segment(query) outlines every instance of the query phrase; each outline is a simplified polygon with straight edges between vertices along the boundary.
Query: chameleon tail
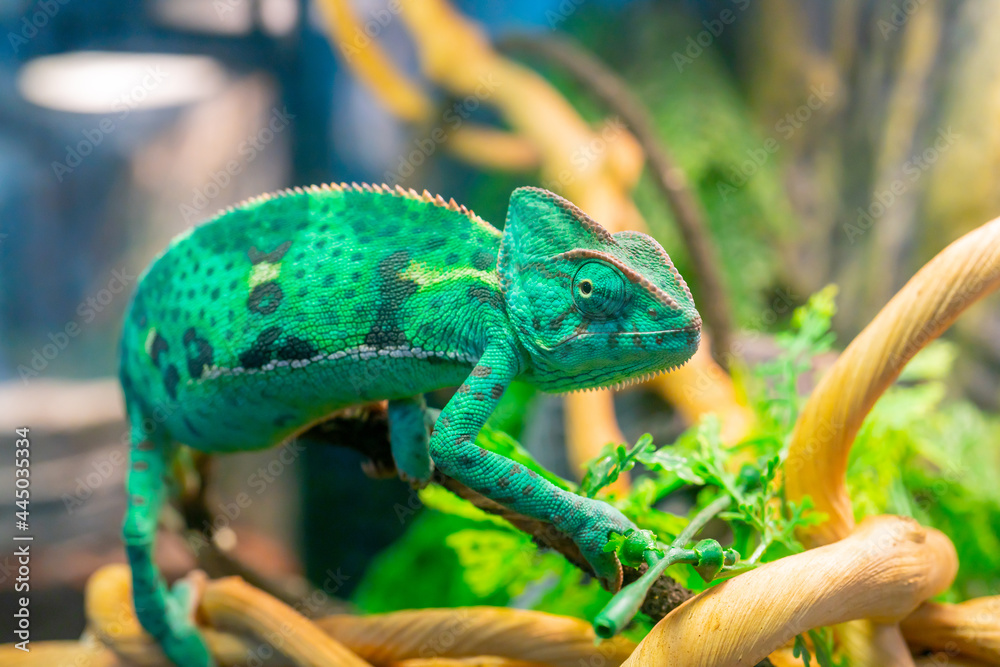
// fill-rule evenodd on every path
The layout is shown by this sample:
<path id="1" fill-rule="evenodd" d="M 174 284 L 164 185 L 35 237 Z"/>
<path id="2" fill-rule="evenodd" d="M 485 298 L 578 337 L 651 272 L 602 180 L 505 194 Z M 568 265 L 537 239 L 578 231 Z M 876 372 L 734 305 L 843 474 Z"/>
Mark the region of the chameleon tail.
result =
<path id="1" fill-rule="evenodd" d="M 144 629 L 157 639 L 169 659 L 179 666 L 190 667 L 213 667 L 215 663 L 204 641 L 197 631 L 188 614 L 188 593 L 182 586 L 169 591 L 154 562 L 154 548 L 159 514 L 166 491 L 164 482 L 171 451 L 170 443 L 162 435 L 145 433 L 143 429 L 144 414 L 130 410 L 131 420 L 131 438 L 130 463 L 126 485 L 127 507 L 123 528 L 123 538 L 133 578 L 133 597 L 137 616 Z"/>

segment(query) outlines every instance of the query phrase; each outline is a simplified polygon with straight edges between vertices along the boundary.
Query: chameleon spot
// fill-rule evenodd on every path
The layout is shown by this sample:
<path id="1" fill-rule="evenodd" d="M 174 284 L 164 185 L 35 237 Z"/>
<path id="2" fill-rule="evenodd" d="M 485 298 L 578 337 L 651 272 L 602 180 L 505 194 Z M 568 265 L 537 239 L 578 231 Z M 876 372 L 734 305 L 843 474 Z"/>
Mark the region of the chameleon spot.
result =
<path id="1" fill-rule="evenodd" d="M 305 277 L 306 273 L 304 269 L 298 269 L 295 274 L 296 279 L 301 279 Z"/>
<path id="2" fill-rule="evenodd" d="M 149 355 L 155 367 L 159 368 L 160 360 L 160 354 L 169 350 L 169 346 L 166 340 L 157 332 L 152 339 L 149 350 Z"/>
<path id="3" fill-rule="evenodd" d="M 200 437 L 201 433 L 191 422 L 186 415 L 182 417 L 182 420 L 187 429 L 195 436 Z"/>
<path id="4" fill-rule="evenodd" d="M 136 448 L 141 451 L 152 451 L 156 448 L 153 442 L 149 440 L 143 440 L 136 445 Z"/>
<path id="5" fill-rule="evenodd" d="M 262 253 L 255 247 L 251 247 L 247 254 L 252 264 L 256 265 L 263 262 L 275 263 L 280 261 L 288 251 L 292 243 L 291 241 L 286 241 L 269 253 Z"/>
<path id="6" fill-rule="evenodd" d="M 198 316 L 200 320 L 204 320 L 205 316 L 205 309 L 200 307 L 199 311 Z"/>
<path id="7" fill-rule="evenodd" d="M 317 351 L 315 347 L 309 342 L 303 339 L 293 336 L 288 336 L 282 346 L 278 349 L 277 358 L 283 360 L 302 360 L 309 359 L 315 355 Z"/>
<path id="8" fill-rule="evenodd" d="M 539 476 L 537 472 L 529 468 L 527 470 L 527 474 L 532 478 L 538 478 L 538 475 Z"/>
<path id="9" fill-rule="evenodd" d="M 351 278 L 352 282 L 357 282 L 361 280 L 362 276 L 360 272 L 355 271 L 351 274 Z"/>
<path id="10" fill-rule="evenodd" d="M 343 249 L 341 248 L 335 248 L 331 254 L 332 257 L 338 257 L 343 254 Z"/>
<path id="11" fill-rule="evenodd" d="M 164 386 L 169 396 L 173 399 L 177 399 L 177 386 L 179 382 L 179 372 L 174 364 L 169 364 L 164 371 L 163 378 Z"/>
<path id="12" fill-rule="evenodd" d="M 347 300 L 353 299 L 356 295 L 356 291 L 353 289 L 348 289 L 343 292 L 343 298 Z"/>
<path id="13" fill-rule="evenodd" d="M 510 469 L 510 473 L 508 474 L 514 475 L 518 474 L 521 472 L 521 468 L 518 464 L 514 463 L 511 467 Z"/>
<path id="14" fill-rule="evenodd" d="M 140 472 L 146 471 L 149 467 L 147 461 L 134 461 L 132 465 L 133 470 Z"/>
<path id="15" fill-rule="evenodd" d="M 214 273 L 215 270 L 214 267 L 209 267 L 206 272 L 206 276 L 211 277 Z"/>
<path id="16" fill-rule="evenodd" d="M 488 304 L 500 310 L 505 310 L 505 303 L 499 293 L 486 287 L 478 285 L 469 286 L 468 293 L 469 298 L 483 304 Z"/>
<path id="17" fill-rule="evenodd" d="M 230 271 L 234 268 L 234 264 L 232 261 L 228 261 L 230 262 L 227 262 L 224 268 L 226 271 Z"/>
<path id="18" fill-rule="evenodd" d="M 446 238 L 442 236 L 430 236 L 425 243 L 425 248 L 430 251 L 438 250 L 446 244 Z"/>
<path id="19" fill-rule="evenodd" d="M 131 496 L 130 500 L 132 505 L 141 506 L 145 504 L 145 498 L 140 495 L 135 494 Z"/>
<path id="20" fill-rule="evenodd" d="M 505 389 L 504 385 L 500 384 L 495 384 L 491 390 L 491 397 L 494 399 L 499 399 L 503 394 Z"/>
<path id="21" fill-rule="evenodd" d="M 283 292 L 279 284 L 273 281 L 270 281 L 256 286 L 250 294 L 248 301 L 248 308 L 251 312 L 255 312 L 264 315 L 269 315 L 276 311 L 280 305 L 283 299 Z"/>
<path id="22" fill-rule="evenodd" d="M 363 261 L 364 257 L 363 253 L 359 252 L 355 252 L 351 257 L 352 262 L 353 261 L 358 262 Z"/>
<path id="23" fill-rule="evenodd" d="M 485 400 L 485 396 L 486 395 L 481 392 L 475 392 L 473 396 L 474 400 L 479 401 L 483 401 Z"/>
<path id="24" fill-rule="evenodd" d="M 375 347 L 402 346 L 409 342 L 401 326 L 399 307 L 418 290 L 417 282 L 400 277 L 409 260 L 409 251 L 402 250 L 396 252 L 380 261 L 378 265 L 379 285 L 379 302 L 373 325 L 364 340 L 365 344 Z M 352 278 L 353 282 L 360 281 Z"/>
<path id="25" fill-rule="evenodd" d="M 506 477 L 502 477 L 496 480 L 497 486 L 501 488 L 507 488 L 510 484 L 510 480 Z"/>
<path id="26" fill-rule="evenodd" d="M 212 290 L 211 295 L 210 295 L 212 300 L 217 300 L 220 296 L 220 290 L 217 286 L 216 288 Z"/>
<path id="27" fill-rule="evenodd" d="M 308 294 L 308 289 L 303 287 L 297 292 L 297 296 L 300 298 L 305 298 Z"/>
<path id="28" fill-rule="evenodd" d="M 236 291 L 236 290 L 238 286 L 238 281 L 234 280 L 230 283 L 229 287 L 229 291 Z"/>
<path id="29" fill-rule="evenodd" d="M 467 393 L 470 389 L 469 385 L 464 383 L 457 389 L 457 393 Z"/>
<path id="30" fill-rule="evenodd" d="M 654 320 L 659 318 L 659 311 L 654 307 L 650 307 L 647 312 L 648 316 L 652 319 L 654 319 Z"/>
<path id="31" fill-rule="evenodd" d="M 180 274 L 179 278 L 182 282 L 183 281 L 187 279 L 187 273 L 188 272 L 184 271 Z"/>
<path id="32" fill-rule="evenodd" d="M 494 255 L 489 250 L 479 249 L 473 255 L 471 261 L 473 268 L 482 271 L 486 270 L 494 263 L 495 259 Z"/>
<path id="33" fill-rule="evenodd" d="M 318 250 L 319 249 L 323 248 L 326 244 L 326 240 L 324 239 L 320 239 L 316 241 L 315 246 Z"/>
<path id="34" fill-rule="evenodd" d="M 270 327 L 262 331 L 249 349 L 239 355 L 241 366 L 245 368 L 259 368 L 263 366 L 272 359 L 273 345 L 281 335 L 282 331 L 280 327 Z"/>
<path id="35" fill-rule="evenodd" d="M 196 274 L 200 272 L 200 263 L 199 261 L 195 261 L 192 267 L 192 274 Z"/>
<path id="36" fill-rule="evenodd" d="M 457 263 L 459 258 L 458 253 L 450 253 L 446 256 L 445 260 L 448 265 L 453 265 Z"/>
<path id="37" fill-rule="evenodd" d="M 280 428 L 283 428 L 291 425 L 298 421 L 297 417 L 294 415 L 288 414 L 280 415 L 273 420 L 274 425 Z"/>
<path id="38" fill-rule="evenodd" d="M 322 283 L 323 287 L 329 287 L 333 286 L 336 281 L 336 274 L 329 274 L 324 277 Z"/>
<path id="39" fill-rule="evenodd" d="M 195 295 L 195 290 L 192 288 L 187 291 L 187 295 L 188 299 L 193 299 Z"/>
<path id="40" fill-rule="evenodd" d="M 522 493 L 525 496 L 529 496 L 533 494 L 535 489 L 535 485 L 528 485 L 523 488 Z"/>
<path id="41" fill-rule="evenodd" d="M 188 373 L 192 379 L 198 379 L 203 375 L 206 366 L 212 366 L 214 361 L 214 351 L 208 340 L 202 337 L 198 336 L 196 331 L 193 327 L 186 330 L 183 337 L 184 344 L 186 349 Z"/>
<path id="42" fill-rule="evenodd" d="M 480 447 L 477 447 L 477 454 L 478 454 L 480 458 L 484 458 L 488 457 L 489 452 L 485 449 Z"/>
<path id="43" fill-rule="evenodd" d="M 485 365 L 478 365 L 472 369 L 472 375 L 475 377 L 485 377 L 489 376 L 492 372 L 492 367 Z"/>
<path id="44" fill-rule="evenodd" d="M 455 440 L 454 445 L 461 445 L 471 440 L 471 436 L 467 434 L 463 434 L 465 435 L 458 436 Z"/>

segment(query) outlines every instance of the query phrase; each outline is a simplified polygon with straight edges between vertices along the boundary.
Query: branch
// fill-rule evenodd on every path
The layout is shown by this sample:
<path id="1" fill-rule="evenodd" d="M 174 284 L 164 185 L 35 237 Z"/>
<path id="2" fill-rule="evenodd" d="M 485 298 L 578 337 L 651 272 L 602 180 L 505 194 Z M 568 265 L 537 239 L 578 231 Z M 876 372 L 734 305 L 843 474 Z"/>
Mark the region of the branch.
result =
<path id="1" fill-rule="evenodd" d="M 394 470 L 389 443 L 387 414 L 384 404 L 369 404 L 348 411 L 314 427 L 300 437 L 304 441 L 351 448 L 367 457 L 371 462 L 365 466 L 370 473 L 379 476 L 392 475 Z M 594 574 L 574 542 L 551 524 L 513 512 L 463 485 L 439 471 L 435 471 L 433 481 L 485 511 L 500 516 L 519 529 L 530 535 L 539 546 L 552 549 L 560 553 L 571 563 L 588 574 Z M 640 610 L 657 621 L 691 597 L 693 593 L 668 576 L 662 576 L 651 588 Z M 645 565 L 640 569 L 624 568 L 624 583 L 628 584 L 638 578 L 645 569 Z"/>

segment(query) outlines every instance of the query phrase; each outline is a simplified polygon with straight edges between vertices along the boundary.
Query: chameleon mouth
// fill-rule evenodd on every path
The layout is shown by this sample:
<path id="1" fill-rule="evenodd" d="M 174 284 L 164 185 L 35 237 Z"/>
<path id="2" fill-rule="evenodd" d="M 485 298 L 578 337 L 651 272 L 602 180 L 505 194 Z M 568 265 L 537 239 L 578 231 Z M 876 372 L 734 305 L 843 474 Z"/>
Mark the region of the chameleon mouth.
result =
<path id="1" fill-rule="evenodd" d="M 701 326 L 700 322 L 682 328 L 668 329 L 656 331 L 641 332 L 637 331 L 595 332 L 581 332 L 575 333 L 557 343 L 550 349 L 554 349 L 559 347 L 574 340 L 597 337 L 620 336 L 624 338 L 630 338 L 639 336 L 645 339 L 679 333 L 685 333 L 700 332 Z"/>

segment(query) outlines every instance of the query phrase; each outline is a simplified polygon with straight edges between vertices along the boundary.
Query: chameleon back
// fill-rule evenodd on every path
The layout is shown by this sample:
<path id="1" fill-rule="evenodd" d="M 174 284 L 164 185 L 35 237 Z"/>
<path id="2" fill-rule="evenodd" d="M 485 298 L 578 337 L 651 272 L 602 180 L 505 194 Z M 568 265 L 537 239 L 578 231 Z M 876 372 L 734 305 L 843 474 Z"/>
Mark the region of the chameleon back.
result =
<path id="1" fill-rule="evenodd" d="M 482 330 L 503 320 L 503 301 L 495 268 L 501 233 L 464 208 L 426 194 L 375 186 L 342 185 L 302 189 L 252 199 L 177 238 L 143 275 L 126 318 L 121 350 L 121 378 L 132 419 L 159 415 L 172 439 L 206 451 L 242 450 L 272 446 L 346 405 L 372 400 L 410 396 L 445 386 L 460 384 L 482 352 Z"/>

